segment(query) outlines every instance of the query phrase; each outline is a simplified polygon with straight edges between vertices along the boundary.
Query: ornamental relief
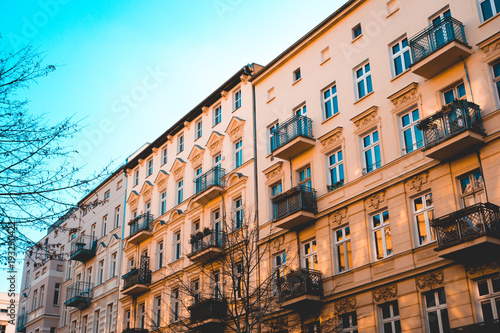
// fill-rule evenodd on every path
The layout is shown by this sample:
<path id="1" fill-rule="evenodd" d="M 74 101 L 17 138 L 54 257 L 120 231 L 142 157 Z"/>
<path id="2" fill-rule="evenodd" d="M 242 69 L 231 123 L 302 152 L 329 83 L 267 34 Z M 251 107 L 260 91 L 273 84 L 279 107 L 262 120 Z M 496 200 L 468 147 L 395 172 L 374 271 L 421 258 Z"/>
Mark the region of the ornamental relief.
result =
<path id="1" fill-rule="evenodd" d="M 379 289 L 375 290 L 372 291 L 372 295 L 374 303 L 383 303 L 396 299 L 398 295 L 397 296 L 398 292 L 397 285 L 389 285 L 391 286 L 386 286 Z"/>
<path id="2" fill-rule="evenodd" d="M 489 263 L 488 263 L 472 265 L 466 266 L 466 272 L 468 277 L 471 278 L 475 278 L 499 272 L 499 265 L 498 261 L 493 261 Z"/>
<path id="3" fill-rule="evenodd" d="M 284 243 L 284 235 L 281 236 L 276 238 L 272 241 L 271 246 L 273 250 L 278 251 Z"/>
<path id="4" fill-rule="evenodd" d="M 162 179 L 162 180 L 158 182 L 157 187 L 158 185 L 158 190 L 161 191 L 162 191 L 166 190 L 167 184 L 167 183 L 166 179 Z"/>
<path id="5" fill-rule="evenodd" d="M 416 285 L 419 290 L 427 290 L 434 289 L 438 287 L 443 285 L 444 281 L 444 275 L 443 271 L 435 271 L 437 272 L 432 272 L 416 278 Z"/>
<path id="6" fill-rule="evenodd" d="M 268 185 L 278 181 L 281 180 L 284 174 L 283 175 L 282 163 L 280 162 L 276 167 L 267 173 L 265 174 L 266 180 L 266 185 Z"/>
<path id="7" fill-rule="evenodd" d="M 383 191 L 373 195 L 367 199 L 366 198 L 365 202 L 367 209 L 371 209 L 375 210 L 379 208 L 380 204 L 385 201 L 385 197 L 386 197 L 385 191 Z"/>
<path id="8" fill-rule="evenodd" d="M 496 43 L 492 43 L 482 48 L 482 49 L 484 56 L 482 60 L 483 62 L 487 62 L 491 59 L 493 59 L 497 57 L 500 53 L 500 41 L 496 41 Z"/>
<path id="9" fill-rule="evenodd" d="M 174 179 L 177 181 L 181 178 L 183 177 L 185 168 L 185 164 L 184 164 L 175 170 L 174 171 Z"/>
<path id="10" fill-rule="evenodd" d="M 144 202 L 148 202 L 151 199 L 152 195 L 152 191 L 153 190 L 149 189 L 147 190 L 142 194 Z"/>
<path id="11" fill-rule="evenodd" d="M 373 106 L 368 109 L 364 111 L 360 114 L 352 118 L 351 121 L 355 123 L 356 128 L 355 133 L 358 134 L 376 125 L 379 119 L 378 114 L 378 106 Z"/>
<path id="12" fill-rule="evenodd" d="M 340 226 L 342 223 L 346 221 L 348 209 L 345 207 L 334 212 L 329 216 L 330 222 L 330 223 L 335 224 Z"/>
<path id="13" fill-rule="evenodd" d="M 414 191 L 418 192 L 421 191 L 423 185 L 428 183 L 429 176 L 429 172 L 425 172 L 425 173 L 420 174 L 413 177 L 406 182 L 409 191 Z"/>
<path id="14" fill-rule="evenodd" d="M 137 209 L 139 200 L 137 199 L 133 199 L 135 200 L 130 201 L 130 203 L 129 203 L 131 211 L 135 211 L 133 210 Z"/>
<path id="15" fill-rule="evenodd" d="M 343 134 L 342 136 L 343 129 L 342 127 L 338 127 L 332 131 L 319 139 L 319 140 L 321 144 L 322 145 L 321 150 L 322 153 L 326 153 L 334 149 L 338 146 L 340 145 L 343 140 Z"/>
<path id="16" fill-rule="evenodd" d="M 243 135 L 243 126 L 241 125 L 233 129 L 229 132 L 230 140 L 233 142 L 242 137 Z"/>
<path id="17" fill-rule="evenodd" d="M 354 297 L 350 298 L 345 298 L 335 302 L 334 306 L 337 314 L 342 314 L 350 312 L 355 311 L 356 307 L 356 299 L 357 298 Z"/>
<path id="18" fill-rule="evenodd" d="M 217 140 L 219 141 L 216 141 L 209 146 L 210 154 L 213 155 L 214 155 L 222 151 L 222 140 Z"/>

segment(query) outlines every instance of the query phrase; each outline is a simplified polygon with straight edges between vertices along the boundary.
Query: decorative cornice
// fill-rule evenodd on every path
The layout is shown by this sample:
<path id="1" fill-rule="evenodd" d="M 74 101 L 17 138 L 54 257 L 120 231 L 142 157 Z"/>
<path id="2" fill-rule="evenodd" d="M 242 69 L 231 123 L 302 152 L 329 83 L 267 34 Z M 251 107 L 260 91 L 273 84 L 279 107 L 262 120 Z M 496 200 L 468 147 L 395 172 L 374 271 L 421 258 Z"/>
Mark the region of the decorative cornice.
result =
<path id="1" fill-rule="evenodd" d="M 188 159 L 191 163 L 194 168 L 195 168 L 202 164 L 203 162 L 203 157 L 205 149 L 197 145 L 194 145 L 188 157 Z"/>
<path id="2" fill-rule="evenodd" d="M 357 134 L 361 132 L 370 128 L 371 127 L 376 125 L 379 118 L 378 117 L 378 106 L 372 106 L 358 115 L 350 119 L 355 125 L 356 127 L 355 133 Z"/>
<path id="3" fill-rule="evenodd" d="M 183 177 L 186 164 L 186 162 L 185 162 L 179 158 L 176 158 L 176 159 L 173 165 L 172 166 L 171 170 L 170 170 L 173 175 L 175 181 L 177 181 L 181 178 Z"/>
<path id="4" fill-rule="evenodd" d="M 384 202 L 385 200 L 386 195 L 385 191 L 381 191 L 381 192 L 376 193 L 366 199 L 365 202 L 367 209 L 373 209 L 375 210 L 379 208 L 380 204 Z"/>
<path id="5" fill-rule="evenodd" d="M 395 285 L 391 285 L 380 288 L 372 291 L 372 296 L 374 303 L 384 303 L 393 300 L 397 298 L 398 291 L 396 283 Z"/>
<path id="6" fill-rule="evenodd" d="M 245 120 L 241 119 L 237 117 L 233 117 L 229 123 L 229 124 L 225 131 L 229 136 L 231 142 L 235 142 L 235 141 L 243 136 L 243 132 L 244 128 Z"/>
<path id="7" fill-rule="evenodd" d="M 283 168 L 282 170 L 283 162 L 281 161 L 274 164 L 270 167 L 262 171 L 266 178 L 266 182 L 265 180 L 266 185 L 272 184 L 273 183 L 279 180 L 283 177 Z"/>
<path id="8" fill-rule="evenodd" d="M 228 97 L 228 92 L 223 90 L 222 92 L 221 90 L 221 95 L 226 101 Z"/>
<path id="9" fill-rule="evenodd" d="M 213 131 L 208 141 L 207 140 L 206 148 L 207 146 L 212 156 L 222 151 L 222 149 L 223 137 L 225 136 L 215 131 Z"/>
<path id="10" fill-rule="evenodd" d="M 140 193 L 143 198 L 144 203 L 145 202 L 148 202 L 151 198 L 152 194 L 153 184 L 148 181 L 145 181 L 141 189 Z"/>
<path id="11" fill-rule="evenodd" d="M 349 208 L 345 207 L 334 212 L 329 216 L 330 222 L 330 223 L 338 225 L 338 226 L 344 223 L 347 217 L 348 209 Z"/>
<path id="12" fill-rule="evenodd" d="M 283 235 L 276 238 L 272 241 L 271 246 L 274 251 L 279 251 L 281 247 L 284 243 L 284 235 Z"/>
<path id="13" fill-rule="evenodd" d="M 397 92 L 387 97 L 394 105 L 393 113 L 395 110 L 399 111 L 401 107 L 406 106 L 411 106 L 409 105 L 418 101 L 418 97 L 417 93 L 418 83 L 413 82 L 408 85 Z"/>
<path id="14" fill-rule="evenodd" d="M 207 115 L 209 110 L 209 108 L 205 106 L 203 108 L 202 106 L 202 111 L 204 115 Z"/>
<path id="15" fill-rule="evenodd" d="M 190 128 L 191 123 L 187 121 L 184 122 L 184 126 L 188 131 Z"/>
<path id="16" fill-rule="evenodd" d="M 422 190 L 423 185 L 428 183 L 429 176 L 429 172 L 424 172 L 413 177 L 406 181 L 407 186 L 409 191 L 414 191 L 418 192 Z"/>
<path id="17" fill-rule="evenodd" d="M 440 271 L 432 272 L 416 278 L 416 285 L 419 290 L 426 290 L 433 289 L 437 287 L 442 286 L 444 282 L 444 274 L 442 270 Z"/>
<path id="18" fill-rule="evenodd" d="M 322 146 L 321 151 L 322 153 L 326 153 L 336 148 L 341 144 L 343 137 L 343 127 L 339 126 L 320 137 L 318 139 L 320 142 Z"/>
<path id="19" fill-rule="evenodd" d="M 475 278 L 490 274 L 497 273 L 499 272 L 499 262 L 497 261 L 491 261 L 493 262 L 478 264 L 474 264 L 466 266 L 466 270 L 468 278 Z"/>
<path id="20" fill-rule="evenodd" d="M 337 314 L 342 314 L 355 311 L 356 309 L 356 299 L 357 298 L 354 297 L 350 298 L 345 298 L 335 302 L 334 306 Z"/>
<path id="21" fill-rule="evenodd" d="M 243 84 L 246 85 L 251 77 L 251 76 L 243 74 L 243 75 L 240 76 L 240 79 Z"/>

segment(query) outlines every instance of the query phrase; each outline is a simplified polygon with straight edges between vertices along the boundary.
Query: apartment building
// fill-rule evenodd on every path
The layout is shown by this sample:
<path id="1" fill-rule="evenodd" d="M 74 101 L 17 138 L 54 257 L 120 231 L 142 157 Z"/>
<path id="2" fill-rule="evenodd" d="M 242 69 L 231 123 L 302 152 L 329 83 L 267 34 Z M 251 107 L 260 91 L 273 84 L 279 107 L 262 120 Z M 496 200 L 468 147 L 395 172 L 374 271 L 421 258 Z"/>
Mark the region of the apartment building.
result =
<path id="1" fill-rule="evenodd" d="M 10 316 L 18 312 L 18 302 L 12 303 L 11 302 L 12 297 L 10 297 L 9 293 L 1 292 L 0 295 L 0 333 L 12 333 L 16 332 L 16 326 L 11 323 L 17 319 Z"/>
<path id="2" fill-rule="evenodd" d="M 242 68 L 127 164 L 126 169 L 128 186 L 122 276 L 120 303 L 123 320 L 118 323 L 120 332 L 144 332 L 156 330 L 185 329 L 196 329 L 200 331 L 213 331 L 215 326 L 224 326 L 220 318 L 210 318 L 211 309 L 224 307 L 222 296 L 226 291 L 222 285 L 222 272 L 215 262 L 215 257 L 225 251 L 227 235 L 243 228 L 245 213 L 253 208 L 255 200 L 254 127 L 252 89 L 249 79 L 262 67 L 253 63 Z M 187 292 L 192 286 L 192 296 Z"/>
<path id="3" fill-rule="evenodd" d="M 271 232 L 275 237 L 260 271 L 263 277 L 276 274 L 279 301 L 283 310 L 279 315 L 283 331 L 326 332 L 498 332 L 500 311 L 499 266 L 499 215 L 500 193 L 498 173 L 500 160 L 499 126 L 500 24 L 498 3 L 486 0 L 436 1 L 396 0 L 353 1 L 348 2 L 262 69 L 252 80 L 255 90 L 258 138 L 257 150 L 259 222 L 263 238 Z M 270 314 L 269 321 L 279 322 Z"/>

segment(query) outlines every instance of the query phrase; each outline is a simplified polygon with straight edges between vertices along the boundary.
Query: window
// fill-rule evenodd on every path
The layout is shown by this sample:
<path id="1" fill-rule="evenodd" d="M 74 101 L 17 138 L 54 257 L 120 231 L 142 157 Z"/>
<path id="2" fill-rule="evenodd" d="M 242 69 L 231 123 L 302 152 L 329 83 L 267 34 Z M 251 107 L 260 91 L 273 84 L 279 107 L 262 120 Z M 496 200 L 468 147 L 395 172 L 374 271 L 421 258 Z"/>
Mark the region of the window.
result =
<path id="1" fill-rule="evenodd" d="M 370 134 L 362 138 L 363 152 L 365 166 L 364 169 L 364 175 L 380 167 L 381 165 L 381 156 L 380 151 L 378 131 L 375 131 Z"/>
<path id="2" fill-rule="evenodd" d="M 136 169 L 134 172 L 134 177 L 133 186 L 137 186 L 139 183 L 139 169 Z"/>
<path id="3" fill-rule="evenodd" d="M 297 68 L 293 73 L 293 82 L 295 82 L 301 79 L 301 72 L 300 68 Z"/>
<path id="4" fill-rule="evenodd" d="M 280 182 L 271 186 L 271 197 L 273 197 L 281 193 L 282 193 L 282 183 Z"/>
<path id="5" fill-rule="evenodd" d="M 25 283 L 24 289 L 25 287 L 25 289 L 29 287 L 30 285 L 30 271 L 28 270 L 26 274 Z"/>
<path id="6" fill-rule="evenodd" d="M 233 272 L 234 286 L 234 290 L 236 298 L 241 298 L 243 294 L 244 290 L 244 286 L 243 267 L 243 262 L 239 262 L 234 265 Z"/>
<path id="7" fill-rule="evenodd" d="M 102 226 L 101 224 L 102 231 L 101 229 L 102 233 L 102 237 L 106 235 L 107 231 L 107 222 L 108 216 L 106 215 L 104 217 L 103 215 L 102 221 Z"/>
<path id="8" fill-rule="evenodd" d="M 382 304 L 378 306 L 381 325 L 383 333 L 402 333 L 399 314 L 398 300 L 389 302 Z"/>
<path id="9" fill-rule="evenodd" d="M 130 328 L 130 317 L 131 313 L 130 309 L 126 309 L 128 310 L 125 310 L 124 319 L 124 327 L 128 329 Z"/>
<path id="10" fill-rule="evenodd" d="M 500 318 L 500 277 L 497 276 L 481 280 L 477 282 L 477 289 L 476 298 L 479 304 L 480 304 L 482 319 L 483 322 L 491 322 Z"/>
<path id="11" fill-rule="evenodd" d="M 107 305 L 107 313 L 106 311 L 107 317 L 106 322 L 107 330 L 105 331 L 109 332 L 112 332 L 112 328 L 113 310 L 113 305 L 112 303 Z"/>
<path id="12" fill-rule="evenodd" d="M 353 29 L 352 27 L 352 38 L 353 40 L 362 35 L 362 31 L 361 24 L 357 24 Z"/>
<path id="13" fill-rule="evenodd" d="M 302 187 L 303 188 L 312 188 L 311 171 L 310 166 L 307 166 L 299 171 L 298 174 L 298 185 Z"/>
<path id="14" fill-rule="evenodd" d="M 278 148 L 277 143 L 278 145 L 277 137 L 275 134 L 279 127 L 279 125 L 277 122 L 269 127 L 269 152 L 271 152 L 277 149 Z"/>
<path id="15" fill-rule="evenodd" d="M 100 311 L 98 310 L 96 310 L 94 314 L 94 320 L 93 333 L 99 333 L 99 321 Z"/>
<path id="16" fill-rule="evenodd" d="M 500 12 L 500 1 L 498 0 L 478 0 L 478 2 L 480 13 L 481 19 L 483 22 L 489 19 L 495 15 Z"/>
<path id="17" fill-rule="evenodd" d="M 174 259 L 173 261 L 179 260 L 181 257 L 181 235 L 180 231 L 174 234 Z"/>
<path id="18" fill-rule="evenodd" d="M 92 267 L 89 267 L 87 270 L 87 281 L 90 285 L 92 282 Z"/>
<path id="19" fill-rule="evenodd" d="M 102 284 L 104 281 L 104 260 L 102 260 L 99 262 L 98 269 L 98 280 L 97 282 L 98 284 Z"/>
<path id="20" fill-rule="evenodd" d="M 463 99 L 466 97 L 466 93 L 465 86 L 463 82 L 461 82 L 443 91 L 443 96 L 444 104 L 446 105 L 451 103 L 455 100 L 458 99 Z"/>
<path id="21" fill-rule="evenodd" d="M 168 162 L 167 147 L 164 147 L 162 150 L 161 157 L 162 161 L 162 165 L 166 164 Z"/>
<path id="22" fill-rule="evenodd" d="M 334 231 L 334 245 L 335 261 L 335 265 L 336 273 L 340 273 L 348 270 L 353 268 L 352 259 L 352 255 L 350 235 L 350 226 L 346 226 L 342 228 Z"/>
<path id="23" fill-rule="evenodd" d="M 374 248 L 375 259 L 377 260 L 385 258 L 390 256 L 393 254 L 392 243 L 390 228 L 389 214 L 387 210 L 380 213 L 371 216 L 371 226 L 373 234 Z"/>
<path id="24" fill-rule="evenodd" d="M 163 267 L 163 241 L 159 241 L 156 246 L 157 250 L 156 251 L 156 268 L 159 269 Z"/>
<path id="25" fill-rule="evenodd" d="M 403 142 L 403 154 L 409 153 L 423 146 L 423 140 L 421 130 L 416 127 L 419 121 L 419 113 L 418 108 L 401 116 L 401 127 Z"/>
<path id="26" fill-rule="evenodd" d="M 91 227 L 91 234 L 92 238 L 95 238 L 96 236 L 96 223 L 93 223 Z M 85 232 L 84 230 L 83 232 L 82 230 L 81 235 L 84 236 Z"/>
<path id="27" fill-rule="evenodd" d="M 222 116 L 221 105 L 219 105 L 213 109 L 213 122 L 214 126 L 220 123 L 221 121 Z"/>
<path id="28" fill-rule="evenodd" d="M 195 193 L 198 193 L 202 191 L 203 189 L 203 184 L 202 179 L 199 178 L 202 177 L 203 173 L 203 170 L 201 166 L 196 169 L 195 168 L 194 177 Z"/>
<path id="29" fill-rule="evenodd" d="M 71 326 L 71 331 L 72 333 L 76 333 L 76 320 L 73 320 Z"/>
<path id="30" fill-rule="evenodd" d="M 343 154 L 342 149 L 328 156 L 328 180 L 330 184 L 328 188 L 329 191 L 335 189 L 344 184 L 344 173 L 343 158 Z"/>
<path id="31" fill-rule="evenodd" d="M 424 299 L 425 303 L 426 317 L 426 325 L 429 333 L 442 333 L 451 331 L 450 330 L 447 310 L 446 297 L 444 288 L 437 288 L 439 289 L 432 290 L 423 294 Z"/>
<path id="32" fill-rule="evenodd" d="M 162 304 L 161 299 L 161 295 L 157 296 L 156 295 L 154 302 L 154 310 L 153 308 L 154 314 L 154 319 L 153 319 L 155 328 L 156 327 L 161 327 L 161 310 Z"/>
<path id="33" fill-rule="evenodd" d="M 496 87 L 497 96 L 500 100 L 500 62 L 498 62 L 492 65 L 493 79 L 494 83 Z"/>
<path id="34" fill-rule="evenodd" d="M 340 112 L 339 111 L 338 104 L 337 89 L 336 85 L 333 85 L 323 92 L 323 105 L 324 119 L 327 119 Z"/>
<path id="35" fill-rule="evenodd" d="M 242 99 L 241 93 L 241 89 L 238 89 L 238 90 L 234 92 L 234 110 L 235 110 L 241 107 L 241 97 Z"/>
<path id="36" fill-rule="evenodd" d="M 321 51 L 321 64 L 322 64 L 328 60 L 330 59 L 330 52 L 329 47 L 327 47 Z"/>
<path id="37" fill-rule="evenodd" d="M 222 299 L 222 287 L 220 277 L 220 272 L 218 271 L 214 271 L 213 274 L 213 281 L 212 279 L 213 286 L 212 284 L 213 297 L 216 299 Z"/>
<path id="38" fill-rule="evenodd" d="M 307 108 L 305 104 L 299 107 L 294 110 L 294 115 L 297 116 L 306 116 L 307 112 Z"/>
<path id="39" fill-rule="evenodd" d="M 43 284 L 40 288 L 40 297 L 38 306 L 40 307 L 44 306 L 44 297 L 45 287 Z"/>
<path id="40" fill-rule="evenodd" d="M 153 160 L 152 158 L 147 161 L 147 176 L 150 176 L 153 172 Z"/>
<path id="41" fill-rule="evenodd" d="M 88 320 L 88 316 L 86 315 L 82 317 L 82 333 L 87 333 Z"/>
<path id="42" fill-rule="evenodd" d="M 182 179 L 176 183 L 177 187 L 176 192 L 177 193 L 176 198 L 176 204 L 179 204 L 183 202 L 183 181 Z"/>
<path id="43" fill-rule="evenodd" d="M 117 183 L 116 189 L 118 190 L 121 189 L 121 188 L 123 184 L 123 180 L 119 180 Z"/>
<path id="44" fill-rule="evenodd" d="M 272 101 L 275 97 L 274 87 L 271 87 L 267 92 L 267 102 L 268 102 Z"/>
<path id="45" fill-rule="evenodd" d="M 166 198 L 166 191 L 164 191 L 160 193 L 160 216 L 165 214 L 166 212 L 167 205 Z"/>
<path id="46" fill-rule="evenodd" d="M 119 226 L 120 220 L 120 206 L 119 206 L 115 208 L 114 217 L 114 228 L 117 228 Z"/>
<path id="47" fill-rule="evenodd" d="M 373 91 L 372 84 L 370 67 L 370 63 L 367 63 L 355 69 L 356 94 L 356 99 L 358 100 L 362 98 L 366 95 Z"/>
<path id="48" fill-rule="evenodd" d="M 116 270 L 117 258 L 117 254 L 116 252 L 111 255 L 111 261 L 110 274 L 110 278 L 112 278 L 116 276 Z"/>
<path id="49" fill-rule="evenodd" d="M 195 303 L 201 301 L 200 283 L 199 280 L 195 280 L 191 282 L 193 299 L 193 303 Z"/>
<path id="50" fill-rule="evenodd" d="M 411 63 L 410 49 L 409 47 L 408 40 L 405 36 L 404 38 L 398 41 L 391 46 L 391 62 L 393 73 L 393 78 L 399 75 L 405 71 L 410 67 Z"/>
<path id="51" fill-rule="evenodd" d="M 149 216 L 151 212 L 151 201 L 150 201 L 146 203 L 145 204 L 144 210 L 144 215 Z"/>
<path id="52" fill-rule="evenodd" d="M 110 197 L 110 190 L 107 190 L 104 194 L 104 199 L 106 199 Z"/>
<path id="53" fill-rule="evenodd" d="M 428 244 L 431 242 L 435 241 L 434 230 L 431 228 L 430 223 L 433 218 L 433 204 L 432 193 L 427 193 L 411 200 L 412 206 L 413 219 L 415 222 L 416 235 L 417 239 L 416 244 L 420 246 Z"/>
<path id="54" fill-rule="evenodd" d="M 177 141 L 177 149 L 178 147 L 177 153 L 179 153 L 183 151 L 184 149 L 184 134 L 182 133 L 180 134 L 179 135 Z"/>
<path id="55" fill-rule="evenodd" d="M 146 314 L 145 303 L 141 303 L 138 307 L 138 328 L 143 329 L 145 328 Z"/>
<path id="56" fill-rule="evenodd" d="M 244 212 L 243 213 L 242 198 L 240 197 L 235 200 L 234 201 L 234 206 L 235 216 L 234 227 L 235 229 L 239 229 L 243 226 Z"/>
<path id="57" fill-rule="evenodd" d="M 222 157 L 220 153 L 216 155 L 213 158 L 213 163 L 214 167 L 217 167 L 221 165 L 222 161 Z"/>
<path id="58" fill-rule="evenodd" d="M 175 322 L 179 320 L 179 289 L 176 289 L 172 290 L 172 322 Z"/>
<path id="59" fill-rule="evenodd" d="M 316 270 L 318 269 L 317 248 L 316 244 L 316 240 L 315 239 L 310 241 L 303 244 L 304 265 L 304 269 L 305 268 L 309 270 Z"/>
<path id="60" fill-rule="evenodd" d="M 273 260 L 273 269 L 275 273 L 274 289 L 274 295 L 278 294 L 281 281 L 286 275 L 286 252 L 283 252 L 278 254 L 274 255 Z"/>
<path id="61" fill-rule="evenodd" d="M 200 139 L 198 138 L 202 137 L 202 121 L 201 119 L 197 121 L 195 125 L 195 140 Z"/>
<path id="62" fill-rule="evenodd" d="M 486 202 L 486 199 L 484 190 L 483 179 L 481 171 L 476 170 L 459 178 L 460 196 L 463 207 L 468 207 L 477 203 Z"/>
<path id="63" fill-rule="evenodd" d="M 54 306 L 58 306 L 59 304 L 60 286 L 62 284 L 58 283 L 55 283 L 54 289 L 53 304 Z"/>
<path id="64" fill-rule="evenodd" d="M 318 321 L 314 322 L 308 323 L 304 325 L 304 333 L 319 333 L 321 332 L 321 328 L 320 323 L 321 322 Z"/>
<path id="65" fill-rule="evenodd" d="M 242 141 L 241 139 L 234 144 L 235 154 L 235 168 L 236 168 L 240 167 L 243 163 L 242 148 Z"/>
<path id="66" fill-rule="evenodd" d="M 357 317 L 356 312 L 349 312 L 351 313 L 346 313 L 339 316 L 339 324 L 341 325 L 343 333 L 358 333 L 357 322 Z"/>

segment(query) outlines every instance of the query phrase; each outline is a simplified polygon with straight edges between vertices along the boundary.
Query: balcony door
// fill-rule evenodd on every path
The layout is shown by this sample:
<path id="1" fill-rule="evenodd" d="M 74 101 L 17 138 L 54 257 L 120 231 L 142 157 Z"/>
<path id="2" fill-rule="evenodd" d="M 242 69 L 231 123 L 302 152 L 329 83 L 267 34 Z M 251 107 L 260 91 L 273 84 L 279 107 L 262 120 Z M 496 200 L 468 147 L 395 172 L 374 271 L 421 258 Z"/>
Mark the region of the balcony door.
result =
<path id="1" fill-rule="evenodd" d="M 448 9 L 437 15 L 431 19 L 431 24 L 433 28 L 431 35 L 432 41 L 434 48 L 432 49 L 438 49 L 452 39 L 453 33 L 452 28 L 451 21 L 445 21 L 446 19 L 451 18 L 451 11 Z"/>
<path id="2" fill-rule="evenodd" d="M 213 235 L 215 243 L 214 245 L 219 246 L 221 246 L 221 239 L 222 225 L 221 214 L 220 209 L 216 209 L 218 210 L 213 211 Z"/>

